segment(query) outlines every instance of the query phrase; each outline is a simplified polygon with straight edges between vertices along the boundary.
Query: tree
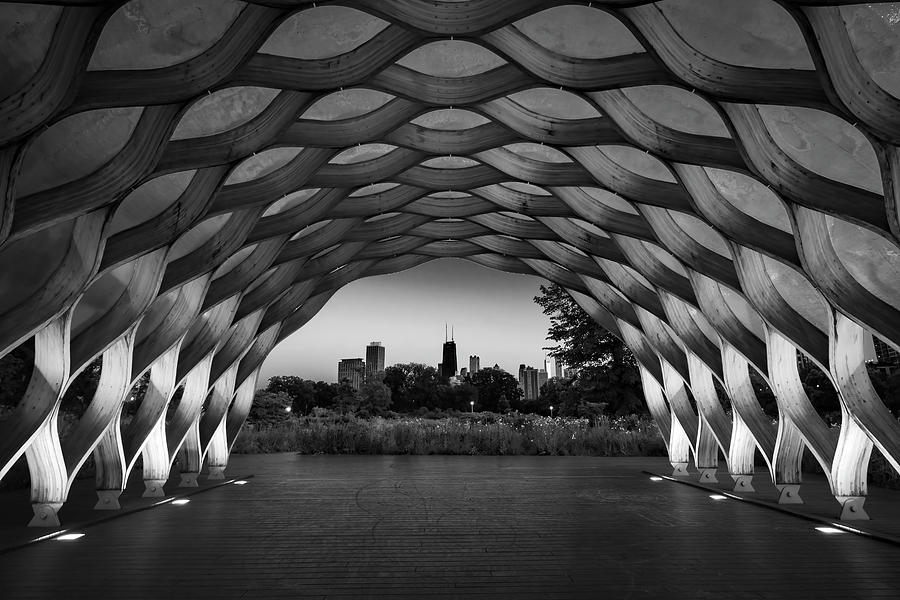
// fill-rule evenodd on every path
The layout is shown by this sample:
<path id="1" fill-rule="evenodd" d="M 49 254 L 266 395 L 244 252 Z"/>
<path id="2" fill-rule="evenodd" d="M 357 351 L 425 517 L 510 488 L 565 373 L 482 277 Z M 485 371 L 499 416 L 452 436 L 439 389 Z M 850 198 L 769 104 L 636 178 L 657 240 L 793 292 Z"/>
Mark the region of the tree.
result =
<path id="1" fill-rule="evenodd" d="M 339 393 L 340 389 L 340 385 L 336 383 L 329 383 L 322 381 L 318 381 L 313 384 L 314 392 L 314 396 L 313 407 L 327 408 L 332 408 Z"/>
<path id="2" fill-rule="evenodd" d="M 359 394 L 359 404 L 358 411 L 362 416 L 380 415 L 385 413 L 392 404 L 391 393 L 391 389 L 383 383 L 378 381 L 371 381 L 364 384 L 361 388 Z"/>
<path id="3" fill-rule="evenodd" d="M 505 412 L 511 408 L 518 409 L 522 406 L 521 401 L 523 393 L 516 380 L 512 375 L 502 369 L 484 368 L 470 376 L 471 384 L 478 390 L 478 409 L 496 412 Z"/>
<path id="4" fill-rule="evenodd" d="M 569 410 L 575 413 L 594 412 L 597 405 L 604 405 L 607 412 L 617 415 L 646 411 L 641 390 L 639 373 L 634 356 L 621 340 L 593 320 L 558 283 L 540 287 L 540 294 L 533 299 L 552 320 L 546 337 L 557 344 L 544 349 L 557 360 L 577 369 L 577 374 L 573 383 L 566 387 L 566 402 L 560 401 L 561 410 Z M 579 408 L 579 404 L 589 404 L 593 406 L 583 406 Z"/>
<path id="5" fill-rule="evenodd" d="M 390 389 L 393 403 L 396 410 L 407 410 L 407 398 L 406 396 L 408 384 L 409 370 L 409 365 L 400 364 L 387 367 L 384 372 L 383 383 Z"/>
<path id="6" fill-rule="evenodd" d="M 345 379 L 337 385 L 337 394 L 334 399 L 334 408 L 343 414 L 355 413 L 359 406 L 359 394 L 357 390 L 350 385 L 349 381 Z"/>
<path id="7" fill-rule="evenodd" d="M 284 393 L 292 398 L 292 412 L 298 415 L 309 414 L 314 407 L 327 408 L 332 408 L 341 392 L 340 384 L 309 380 L 294 376 L 273 376 L 269 380 L 265 390 L 272 393 Z"/>
<path id="8" fill-rule="evenodd" d="M 269 426 L 289 420 L 291 416 L 290 410 L 293 399 L 287 394 L 282 392 L 275 393 L 264 390 L 257 390 L 254 397 L 254 400 L 247 418 L 248 422 L 258 426 Z"/>
<path id="9" fill-rule="evenodd" d="M 274 376 L 269 379 L 265 391 L 277 394 L 282 393 L 292 397 L 292 412 L 298 414 L 308 414 L 315 404 L 315 395 L 314 382 L 295 376 Z"/>
<path id="10" fill-rule="evenodd" d="M 459 385 L 439 385 L 437 389 L 437 403 L 435 408 L 446 410 L 450 409 L 462 411 L 469 411 L 471 408 L 470 402 L 474 402 L 478 405 L 478 389 L 468 381 Z"/>
<path id="11" fill-rule="evenodd" d="M 395 410 L 406 412 L 416 410 L 422 407 L 435 408 L 438 402 L 438 387 L 440 380 L 437 370 L 433 367 L 418 363 L 396 364 L 385 369 L 384 382 L 390 389 Z"/>

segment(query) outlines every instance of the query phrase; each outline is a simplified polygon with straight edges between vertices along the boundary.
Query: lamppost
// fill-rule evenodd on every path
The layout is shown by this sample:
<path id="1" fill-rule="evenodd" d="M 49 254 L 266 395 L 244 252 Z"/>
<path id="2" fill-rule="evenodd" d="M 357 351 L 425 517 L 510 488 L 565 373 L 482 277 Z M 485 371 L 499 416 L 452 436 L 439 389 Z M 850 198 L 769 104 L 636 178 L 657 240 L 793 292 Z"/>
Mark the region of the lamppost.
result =
<path id="1" fill-rule="evenodd" d="M 553 405 L 549 406 L 550 414 L 551 419 L 553 413 L 554 407 L 552 406 Z"/>
<path id="2" fill-rule="evenodd" d="M 472 413 L 474 413 L 474 401 L 470 401 L 471 414 Z"/>

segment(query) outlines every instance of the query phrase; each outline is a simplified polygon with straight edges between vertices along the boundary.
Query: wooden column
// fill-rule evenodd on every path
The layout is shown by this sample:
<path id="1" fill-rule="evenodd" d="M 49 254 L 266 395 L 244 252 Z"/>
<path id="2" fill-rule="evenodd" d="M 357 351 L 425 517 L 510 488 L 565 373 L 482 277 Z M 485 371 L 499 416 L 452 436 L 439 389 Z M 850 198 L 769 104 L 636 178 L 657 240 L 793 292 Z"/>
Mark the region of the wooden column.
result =
<path id="1" fill-rule="evenodd" d="M 210 479 L 224 479 L 224 470 L 227 466 L 229 445 L 227 440 L 225 419 L 233 398 L 238 365 L 236 363 L 226 371 L 214 386 L 208 408 L 200 422 L 200 446 L 203 454 L 207 459 Z"/>
<path id="2" fill-rule="evenodd" d="M 715 476 L 718 466 L 718 449 L 727 459 L 730 451 L 732 425 L 720 402 L 714 386 L 712 374 L 709 368 L 692 353 L 687 353 L 690 373 L 690 386 L 694 396 L 700 418 L 697 443 L 698 454 L 704 456 L 706 461 L 703 467 L 698 464 L 701 482 L 715 483 L 717 480 Z"/>
<path id="3" fill-rule="evenodd" d="M 180 403 L 167 427 L 168 456 L 170 464 L 178 457 L 180 469 L 180 487 L 197 487 L 202 460 L 199 444 L 199 422 L 204 403 L 209 393 L 209 378 L 213 357 L 211 352 L 193 368 L 184 380 L 184 389 Z"/>

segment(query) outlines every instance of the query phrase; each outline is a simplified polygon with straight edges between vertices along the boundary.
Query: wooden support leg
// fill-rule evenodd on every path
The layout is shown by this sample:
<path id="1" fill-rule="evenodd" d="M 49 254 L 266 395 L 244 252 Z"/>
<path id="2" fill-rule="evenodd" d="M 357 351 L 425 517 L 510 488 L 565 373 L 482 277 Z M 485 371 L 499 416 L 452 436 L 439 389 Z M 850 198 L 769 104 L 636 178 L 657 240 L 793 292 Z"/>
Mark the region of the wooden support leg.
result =
<path id="1" fill-rule="evenodd" d="M 224 472 L 227 466 L 229 455 L 229 450 L 227 440 L 225 420 L 223 420 L 218 427 L 211 440 L 206 454 L 208 463 L 209 473 L 208 479 L 213 480 L 220 480 L 225 478 Z"/>
<path id="2" fill-rule="evenodd" d="M 832 484 L 832 491 L 841 508 L 840 518 L 848 520 L 865 520 L 869 518 L 863 507 L 867 493 L 867 471 L 870 457 L 873 447 L 873 442 L 864 430 L 855 421 L 846 409 L 842 409 L 842 424 L 831 474 Z"/>
<path id="3" fill-rule="evenodd" d="M 645 367 L 641 365 L 639 369 L 641 377 L 643 390 L 646 403 L 663 440 L 668 450 L 671 436 L 671 415 L 661 385 Z"/>
<path id="4" fill-rule="evenodd" d="M 813 407 L 804 390 L 797 366 L 797 348 L 786 338 L 771 327 L 767 327 L 767 357 L 770 382 L 779 406 L 779 429 L 776 441 L 775 465 L 776 469 L 776 486 L 781 490 L 780 503 L 799 503 L 800 466 L 804 447 L 809 449 L 822 467 L 831 484 L 831 473 L 837 441 L 837 435 L 832 433 Z"/>
<path id="5" fill-rule="evenodd" d="M 711 370 L 694 355 L 688 352 L 688 357 L 691 385 L 700 418 L 697 443 L 698 457 L 702 456 L 703 467 L 698 463 L 700 474 L 700 481 L 706 483 L 716 483 L 717 479 L 715 474 L 718 468 L 718 449 L 727 459 L 731 442 L 731 424 L 720 403 L 713 382 Z"/>
<path id="6" fill-rule="evenodd" d="M 150 381 L 144 398 L 135 416 L 123 437 L 126 463 L 125 482 L 139 455 L 144 457 L 144 478 L 146 487 L 145 496 L 160 496 L 164 494 L 162 485 L 168 478 L 169 461 L 165 435 L 165 417 L 168 404 L 175 390 L 175 382 L 179 344 L 177 344 L 161 355 L 153 364 L 150 370 Z"/>
<path id="7" fill-rule="evenodd" d="M 210 479 L 217 479 L 224 478 L 224 472 L 228 457 L 228 447 L 225 420 L 234 395 L 234 388 L 238 365 L 234 364 L 218 380 L 213 387 L 212 396 L 207 410 L 201 419 L 199 424 L 200 440 L 203 456 L 208 456 L 210 469 Z"/>
<path id="8" fill-rule="evenodd" d="M 762 411 L 750 381 L 748 361 L 726 342 L 722 345 L 724 382 L 733 406 L 732 446 L 729 461 L 729 466 L 736 483 L 735 491 L 753 491 L 751 483 L 754 459 L 754 446 L 758 447 L 768 466 L 774 482 L 775 474 L 772 462 L 775 444 L 775 433 L 772 429 L 770 420 Z"/>
<path id="9" fill-rule="evenodd" d="M 673 476 L 687 476 L 692 452 L 699 468 L 697 450 L 693 445 L 698 437 L 698 419 L 691 406 L 685 384 L 680 375 L 665 361 L 661 361 L 663 373 L 665 393 L 668 400 L 672 415 L 672 437 L 669 452 L 674 471 Z"/>
<path id="10" fill-rule="evenodd" d="M 235 394 L 235 398 L 229 411 L 226 420 L 226 434 L 229 454 L 233 446 L 249 413 L 255 394 L 256 383 L 259 375 L 259 369 L 256 369 L 239 385 Z"/>
<path id="11" fill-rule="evenodd" d="M 124 489 L 125 483 L 126 462 L 124 454 L 121 431 L 121 405 L 111 421 L 96 447 L 93 454 L 96 471 L 96 484 L 98 501 L 94 508 L 101 510 L 112 510 L 120 508 L 118 499 Z"/>
<path id="12" fill-rule="evenodd" d="M 113 423 L 117 429 L 124 399 L 130 388 L 135 325 L 123 336 L 110 345 L 103 354 L 103 367 L 96 392 L 87 410 L 63 444 L 62 448 L 68 472 L 68 487 L 72 485 L 77 474 L 90 454 L 94 452 L 98 478 L 120 480 L 124 469 L 119 437 L 108 433 Z M 99 500 L 95 508 L 107 510 L 120 508 L 118 499 L 121 489 L 117 482 L 108 487 L 101 487 L 98 491 Z M 96 450 L 105 440 L 106 445 L 101 451 Z"/>
<path id="13" fill-rule="evenodd" d="M 179 405 L 166 429 L 170 465 L 178 457 L 181 475 L 180 487 L 197 487 L 202 458 L 199 440 L 199 422 L 204 402 L 208 395 L 210 370 L 213 356 L 211 352 L 207 357 L 200 361 L 185 378 L 184 391 Z"/>
<path id="14" fill-rule="evenodd" d="M 776 488 L 780 490 L 779 503 L 785 503 L 800 504 L 802 500 L 799 495 L 799 490 L 802 479 L 802 468 L 801 464 L 805 445 L 799 430 L 787 414 L 782 413 L 779 422 L 773 461 Z"/>
<path id="15" fill-rule="evenodd" d="M 680 424 L 677 418 L 673 415 L 671 422 L 671 435 L 669 445 L 669 459 L 673 469 L 672 475 L 676 477 L 685 477 L 689 476 L 688 467 L 690 463 L 691 447 L 690 439 Z"/>
<path id="16" fill-rule="evenodd" d="M 733 426 L 731 436 L 731 442 L 728 460 L 729 472 L 735 483 L 734 491 L 754 492 L 752 481 L 754 474 L 754 457 L 756 449 L 755 439 L 738 412 L 734 412 L 732 419 Z"/>
<path id="17" fill-rule="evenodd" d="M 142 449 L 143 478 L 145 485 L 145 491 L 142 497 L 165 497 L 164 486 L 169 477 L 169 469 L 170 465 L 166 440 L 165 419 L 160 419 L 149 434 Z"/>
<path id="18" fill-rule="evenodd" d="M 697 466 L 700 473 L 699 481 L 702 483 L 718 483 L 716 473 L 718 469 L 718 452 L 719 448 L 710 426 L 701 415 L 698 429 L 697 440 L 695 446 L 697 450 L 696 456 Z"/>
<path id="19" fill-rule="evenodd" d="M 26 451 L 31 480 L 31 498 L 34 517 L 28 525 L 32 527 L 58 527 L 60 524 L 57 513 L 66 500 L 68 489 L 66 471 L 60 443 L 56 411 L 39 430 Z"/>
<path id="20" fill-rule="evenodd" d="M 866 372 L 863 345 L 866 333 L 860 326 L 838 311 L 834 311 L 829 338 L 830 344 L 831 372 L 839 392 L 842 408 L 842 425 L 832 474 L 835 497 L 842 507 L 841 519 L 868 519 L 863 506 L 865 502 L 867 469 L 873 445 L 878 445 L 879 449 L 894 468 L 900 471 L 900 427 L 876 393 Z"/>
<path id="21" fill-rule="evenodd" d="M 188 431 L 178 452 L 178 457 L 181 469 L 182 479 L 181 487 L 196 487 L 203 460 L 199 436 L 199 424 L 200 416 L 198 415 L 196 419 Z"/>
<path id="22" fill-rule="evenodd" d="M 10 428 L 1 431 L 8 436 L 2 442 L 2 454 L 8 461 L 0 471 L 1 476 L 24 451 L 28 464 L 31 480 L 31 500 L 35 516 L 29 526 L 58 526 L 59 522 L 56 513 L 66 500 L 68 489 L 65 474 L 65 463 L 61 448 L 57 420 L 60 401 L 69 376 L 69 347 L 71 311 L 49 322 L 35 337 L 35 360 L 34 369 L 23 399 L 16 408 L 9 422 Z"/>

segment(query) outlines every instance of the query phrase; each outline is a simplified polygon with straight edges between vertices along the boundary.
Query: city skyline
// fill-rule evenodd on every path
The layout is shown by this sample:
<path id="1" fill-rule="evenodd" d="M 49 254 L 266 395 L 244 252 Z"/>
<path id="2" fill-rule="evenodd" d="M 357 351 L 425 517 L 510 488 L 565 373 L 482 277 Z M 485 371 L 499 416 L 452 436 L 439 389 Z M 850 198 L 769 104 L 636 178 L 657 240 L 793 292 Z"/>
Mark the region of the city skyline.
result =
<path id="1" fill-rule="evenodd" d="M 387 364 L 385 360 L 386 349 L 380 341 L 372 341 L 366 347 L 366 358 L 344 358 L 339 360 L 336 383 L 345 380 L 341 373 L 346 373 L 351 369 L 358 369 L 366 374 L 361 378 L 359 382 L 366 382 L 377 373 L 382 372 L 388 367 L 403 363 L 393 363 Z M 442 351 L 443 360 L 436 365 L 431 365 L 427 362 L 417 361 L 428 366 L 435 366 L 439 374 L 443 377 L 451 378 L 458 374 L 460 380 L 467 375 L 471 375 L 481 370 L 480 363 L 480 357 L 476 355 L 469 355 L 469 367 L 462 367 L 452 373 L 444 373 L 444 367 L 447 357 L 448 345 L 452 344 L 452 352 L 455 352 L 455 340 L 447 339 L 445 334 L 445 340 Z M 562 377 L 562 364 L 554 358 L 545 356 L 543 363 L 544 367 L 539 369 L 519 363 L 519 382 L 522 386 L 523 370 L 534 371 L 538 374 L 537 390 L 552 377 L 551 363 L 556 370 L 556 377 Z M 452 361 L 456 364 L 455 354 Z"/>
<path id="2" fill-rule="evenodd" d="M 307 379 L 336 382 L 335 364 L 342 358 L 364 356 L 366 343 L 379 339 L 386 349 L 386 365 L 415 362 L 436 366 L 441 362 L 445 322 L 453 323 L 458 356 L 480 356 L 482 365 L 497 365 L 513 374 L 520 363 L 541 364 L 546 353 L 542 348 L 550 343 L 545 339 L 551 321 L 532 300 L 546 280 L 535 276 L 498 272 L 464 260 L 440 259 L 400 273 L 358 280 L 340 289 L 324 308 L 299 331 L 280 344 L 262 365 L 258 386 L 264 387 L 271 376 L 294 375 Z"/>

